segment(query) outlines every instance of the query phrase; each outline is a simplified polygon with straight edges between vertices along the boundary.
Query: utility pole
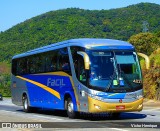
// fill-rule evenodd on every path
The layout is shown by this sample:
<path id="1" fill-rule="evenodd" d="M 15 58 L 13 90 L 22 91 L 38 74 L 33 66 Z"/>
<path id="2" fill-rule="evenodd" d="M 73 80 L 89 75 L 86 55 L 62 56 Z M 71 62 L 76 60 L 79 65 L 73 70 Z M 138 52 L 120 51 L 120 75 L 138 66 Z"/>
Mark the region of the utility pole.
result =
<path id="1" fill-rule="evenodd" d="M 142 23 L 143 28 L 142 32 L 144 32 L 144 33 L 149 31 L 149 23 L 147 21 L 143 21 L 143 25 Z"/>

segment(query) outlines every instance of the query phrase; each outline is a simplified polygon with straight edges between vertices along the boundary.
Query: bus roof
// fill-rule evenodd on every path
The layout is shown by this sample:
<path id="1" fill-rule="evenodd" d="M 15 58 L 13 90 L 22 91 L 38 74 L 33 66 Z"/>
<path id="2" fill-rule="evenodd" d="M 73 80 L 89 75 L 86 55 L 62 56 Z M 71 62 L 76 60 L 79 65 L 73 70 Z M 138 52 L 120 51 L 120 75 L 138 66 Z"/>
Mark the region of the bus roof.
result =
<path id="1" fill-rule="evenodd" d="M 13 59 L 27 56 L 40 53 L 53 50 L 69 46 L 77 46 L 84 47 L 88 49 L 101 49 L 116 50 L 120 49 L 121 50 L 125 49 L 130 50 L 134 50 L 134 46 L 127 42 L 119 40 L 109 39 L 104 39 L 88 38 L 81 38 L 79 39 L 72 39 L 56 43 L 45 46 L 28 51 L 24 53 L 20 54 L 14 56 Z"/>

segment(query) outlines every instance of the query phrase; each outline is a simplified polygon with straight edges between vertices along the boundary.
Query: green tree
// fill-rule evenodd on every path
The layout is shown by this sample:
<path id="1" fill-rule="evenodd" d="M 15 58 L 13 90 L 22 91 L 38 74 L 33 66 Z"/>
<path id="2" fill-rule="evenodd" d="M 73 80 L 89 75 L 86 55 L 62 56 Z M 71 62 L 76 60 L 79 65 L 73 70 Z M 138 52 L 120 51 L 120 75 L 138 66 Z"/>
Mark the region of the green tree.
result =
<path id="1" fill-rule="evenodd" d="M 143 69 L 144 86 L 144 93 L 145 97 L 149 98 L 150 99 L 155 99 L 160 100 L 160 48 L 159 48 L 150 55 L 151 64 L 151 68 L 149 70 Z"/>
<path id="2" fill-rule="evenodd" d="M 137 51 L 145 54 L 149 55 L 160 46 L 160 39 L 159 41 L 158 37 L 151 33 L 140 33 L 135 35 L 134 35 L 130 37 L 129 42 L 134 45 Z"/>
<path id="3" fill-rule="evenodd" d="M 0 62 L 0 93 L 4 95 L 2 96 L 11 96 L 10 85 L 11 84 L 10 81 L 10 76 L 11 78 L 10 72 L 10 68 L 11 70 L 10 64 L 9 64 L 6 62 Z"/>

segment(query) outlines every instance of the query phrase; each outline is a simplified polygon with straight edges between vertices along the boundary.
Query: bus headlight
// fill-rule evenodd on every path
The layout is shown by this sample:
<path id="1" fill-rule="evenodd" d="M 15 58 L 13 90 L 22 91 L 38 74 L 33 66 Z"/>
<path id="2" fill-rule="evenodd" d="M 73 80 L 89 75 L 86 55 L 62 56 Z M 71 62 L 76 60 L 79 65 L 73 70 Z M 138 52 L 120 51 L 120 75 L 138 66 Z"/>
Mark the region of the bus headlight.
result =
<path id="1" fill-rule="evenodd" d="M 143 95 L 139 94 L 141 95 L 137 95 L 137 99 L 139 99 L 143 97 Z"/>
<path id="2" fill-rule="evenodd" d="M 94 98 L 101 101 L 103 99 L 101 97 L 95 96 Z"/>
<path id="3" fill-rule="evenodd" d="M 103 98 L 92 94 L 89 94 L 87 95 L 94 99 L 101 101 L 103 100 Z"/>

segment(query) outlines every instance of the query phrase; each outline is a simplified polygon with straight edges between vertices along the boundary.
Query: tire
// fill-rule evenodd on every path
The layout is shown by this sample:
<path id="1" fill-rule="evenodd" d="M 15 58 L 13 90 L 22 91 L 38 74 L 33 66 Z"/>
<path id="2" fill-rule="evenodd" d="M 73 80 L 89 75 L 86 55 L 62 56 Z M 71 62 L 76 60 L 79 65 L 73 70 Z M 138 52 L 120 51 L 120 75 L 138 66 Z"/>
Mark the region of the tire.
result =
<path id="1" fill-rule="evenodd" d="M 117 113 L 113 113 L 112 112 L 111 117 L 115 119 L 120 118 L 121 113 L 119 112 Z"/>
<path id="2" fill-rule="evenodd" d="M 31 106 L 30 108 L 27 96 L 24 96 L 23 99 L 23 111 L 27 113 L 30 112 L 31 112 Z"/>
<path id="3" fill-rule="evenodd" d="M 67 114 L 69 118 L 73 119 L 77 117 L 77 112 L 74 111 L 74 105 L 71 98 L 68 98 L 67 101 L 66 110 L 67 108 Z"/>

